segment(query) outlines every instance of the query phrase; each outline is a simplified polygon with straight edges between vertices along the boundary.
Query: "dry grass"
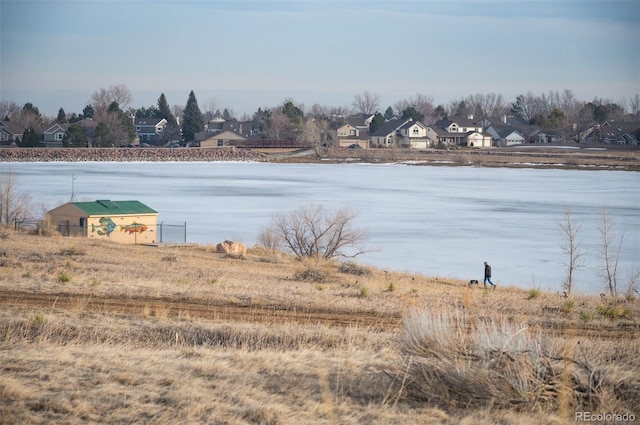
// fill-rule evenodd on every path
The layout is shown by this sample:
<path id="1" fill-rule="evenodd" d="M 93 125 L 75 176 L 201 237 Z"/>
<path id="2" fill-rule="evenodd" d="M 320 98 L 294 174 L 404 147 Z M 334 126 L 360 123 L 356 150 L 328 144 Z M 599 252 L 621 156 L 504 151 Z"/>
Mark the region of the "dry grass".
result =
<path id="1" fill-rule="evenodd" d="M 251 249 L 245 259 L 229 259 L 204 247 L 158 247 L 128 246 L 70 238 L 43 238 L 9 232 L 0 242 L 5 255 L 0 269 L 0 293 L 56 294 L 48 305 L 22 304 L 19 298 L 3 297 L 0 313 L 0 424 L 43 423 L 382 424 L 421 424 L 566 423 L 578 408 L 609 412 L 635 409 L 638 417 L 640 362 L 637 334 L 640 306 L 637 300 L 612 301 L 573 295 L 571 309 L 563 296 L 543 292 L 531 299 L 526 291 L 502 285 L 492 292 L 456 280 L 377 270 L 352 264 L 300 262 L 280 254 L 276 260 L 259 248 Z M 185 303 L 198 306 L 248 306 L 248 316 L 195 317 Z M 132 301 L 128 309 L 93 302 L 103 296 Z M 352 324 L 348 319 L 366 315 L 374 319 L 368 324 Z M 608 309 L 626 312 L 622 316 L 599 313 Z M 252 309 L 273 314 L 251 317 Z M 283 311 L 284 320 L 275 320 L 275 313 Z M 74 294 L 65 305 L 62 294 Z M 324 277 L 316 282 L 311 271 Z M 300 321 L 306 311 L 310 320 Z"/>

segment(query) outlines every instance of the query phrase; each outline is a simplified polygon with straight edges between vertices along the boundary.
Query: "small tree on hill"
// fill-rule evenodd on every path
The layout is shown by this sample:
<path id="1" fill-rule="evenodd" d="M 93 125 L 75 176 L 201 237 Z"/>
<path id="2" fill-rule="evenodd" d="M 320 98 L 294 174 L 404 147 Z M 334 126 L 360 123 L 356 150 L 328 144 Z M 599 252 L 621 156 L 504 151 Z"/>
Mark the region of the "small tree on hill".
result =
<path id="1" fill-rule="evenodd" d="M 311 204 L 303 207 L 287 215 L 279 215 L 274 217 L 270 225 L 263 228 L 258 240 L 263 241 L 266 248 L 272 250 L 278 246 L 293 253 L 296 257 L 305 258 L 316 258 L 329 259 L 337 257 L 354 257 L 368 251 L 362 245 L 367 238 L 367 231 L 352 227 L 357 214 L 351 211 L 342 209 L 332 213 L 328 211 L 321 205 Z"/>
<path id="2" fill-rule="evenodd" d="M 563 288 L 569 296 L 571 293 L 574 280 L 574 274 L 577 269 L 584 266 L 582 259 L 584 253 L 582 249 L 581 242 L 578 237 L 581 226 L 575 221 L 569 208 L 565 208 L 563 216 L 559 221 L 559 225 L 562 231 L 563 237 L 563 241 L 561 245 L 563 252 L 567 255 L 567 259 L 565 265 L 567 269 L 567 274 L 562 284 Z"/>

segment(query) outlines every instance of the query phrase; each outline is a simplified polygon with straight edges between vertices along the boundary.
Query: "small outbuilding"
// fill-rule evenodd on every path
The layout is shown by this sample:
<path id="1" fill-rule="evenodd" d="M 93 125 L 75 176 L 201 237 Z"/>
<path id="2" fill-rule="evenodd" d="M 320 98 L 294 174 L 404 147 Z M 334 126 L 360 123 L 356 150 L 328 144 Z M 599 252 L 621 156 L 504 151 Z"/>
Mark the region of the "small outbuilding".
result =
<path id="1" fill-rule="evenodd" d="M 98 200 L 91 202 L 69 202 L 47 212 L 47 217 L 57 228 L 60 233 L 65 236 L 73 235 L 99 239 L 104 239 L 127 244 L 155 243 L 157 239 L 157 220 L 158 212 L 138 201 L 133 200 L 125 201 Z"/>

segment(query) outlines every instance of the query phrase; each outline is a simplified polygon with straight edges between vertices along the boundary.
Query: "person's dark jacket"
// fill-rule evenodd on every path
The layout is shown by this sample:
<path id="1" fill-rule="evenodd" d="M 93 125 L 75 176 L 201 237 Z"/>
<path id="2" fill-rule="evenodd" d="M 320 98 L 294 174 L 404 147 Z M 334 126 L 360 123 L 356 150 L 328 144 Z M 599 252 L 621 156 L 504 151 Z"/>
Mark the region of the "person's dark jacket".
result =
<path id="1" fill-rule="evenodd" d="M 485 265 L 484 277 L 486 278 L 490 278 L 491 276 L 491 266 L 487 264 L 488 265 Z"/>

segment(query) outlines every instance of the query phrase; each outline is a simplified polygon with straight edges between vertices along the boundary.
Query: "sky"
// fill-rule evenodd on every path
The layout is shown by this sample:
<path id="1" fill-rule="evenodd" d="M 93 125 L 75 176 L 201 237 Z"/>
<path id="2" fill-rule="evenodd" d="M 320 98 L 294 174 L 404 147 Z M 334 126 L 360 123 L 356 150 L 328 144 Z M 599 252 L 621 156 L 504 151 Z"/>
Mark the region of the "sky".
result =
<path id="1" fill-rule="evenodd" d="M 67 112 L 80 113 L 95 91 L 122 83 L 131 91 L 134 108 L 153 106 L 163 92 L 170 105 L 185 105 L 192 89 L 203 112 L 214 106 L 232 110 L 237 116 L 282 103 L 283 99 L 293 99 L 296 104 L 351 107 L 355 96 L 367 91 L 380 95 L 381 109 L 418 94 L 430 95 L 438 105 L 476 93 L 501 93 L 510 103 L 519 94 L 571 89 L 581 101 L 601 97 L 618 102 L 640 93 L 640 0 L 532 0 L 456 0 L 446 1 L 394 0 L 380 1 L 358 0 L 292 0 L 288 1 L 200 0 L 113 1 L 101 0 L 0 0 L 0 100 L 32 103 L 44 114 L 55 116 L 61 106 Z"/>

